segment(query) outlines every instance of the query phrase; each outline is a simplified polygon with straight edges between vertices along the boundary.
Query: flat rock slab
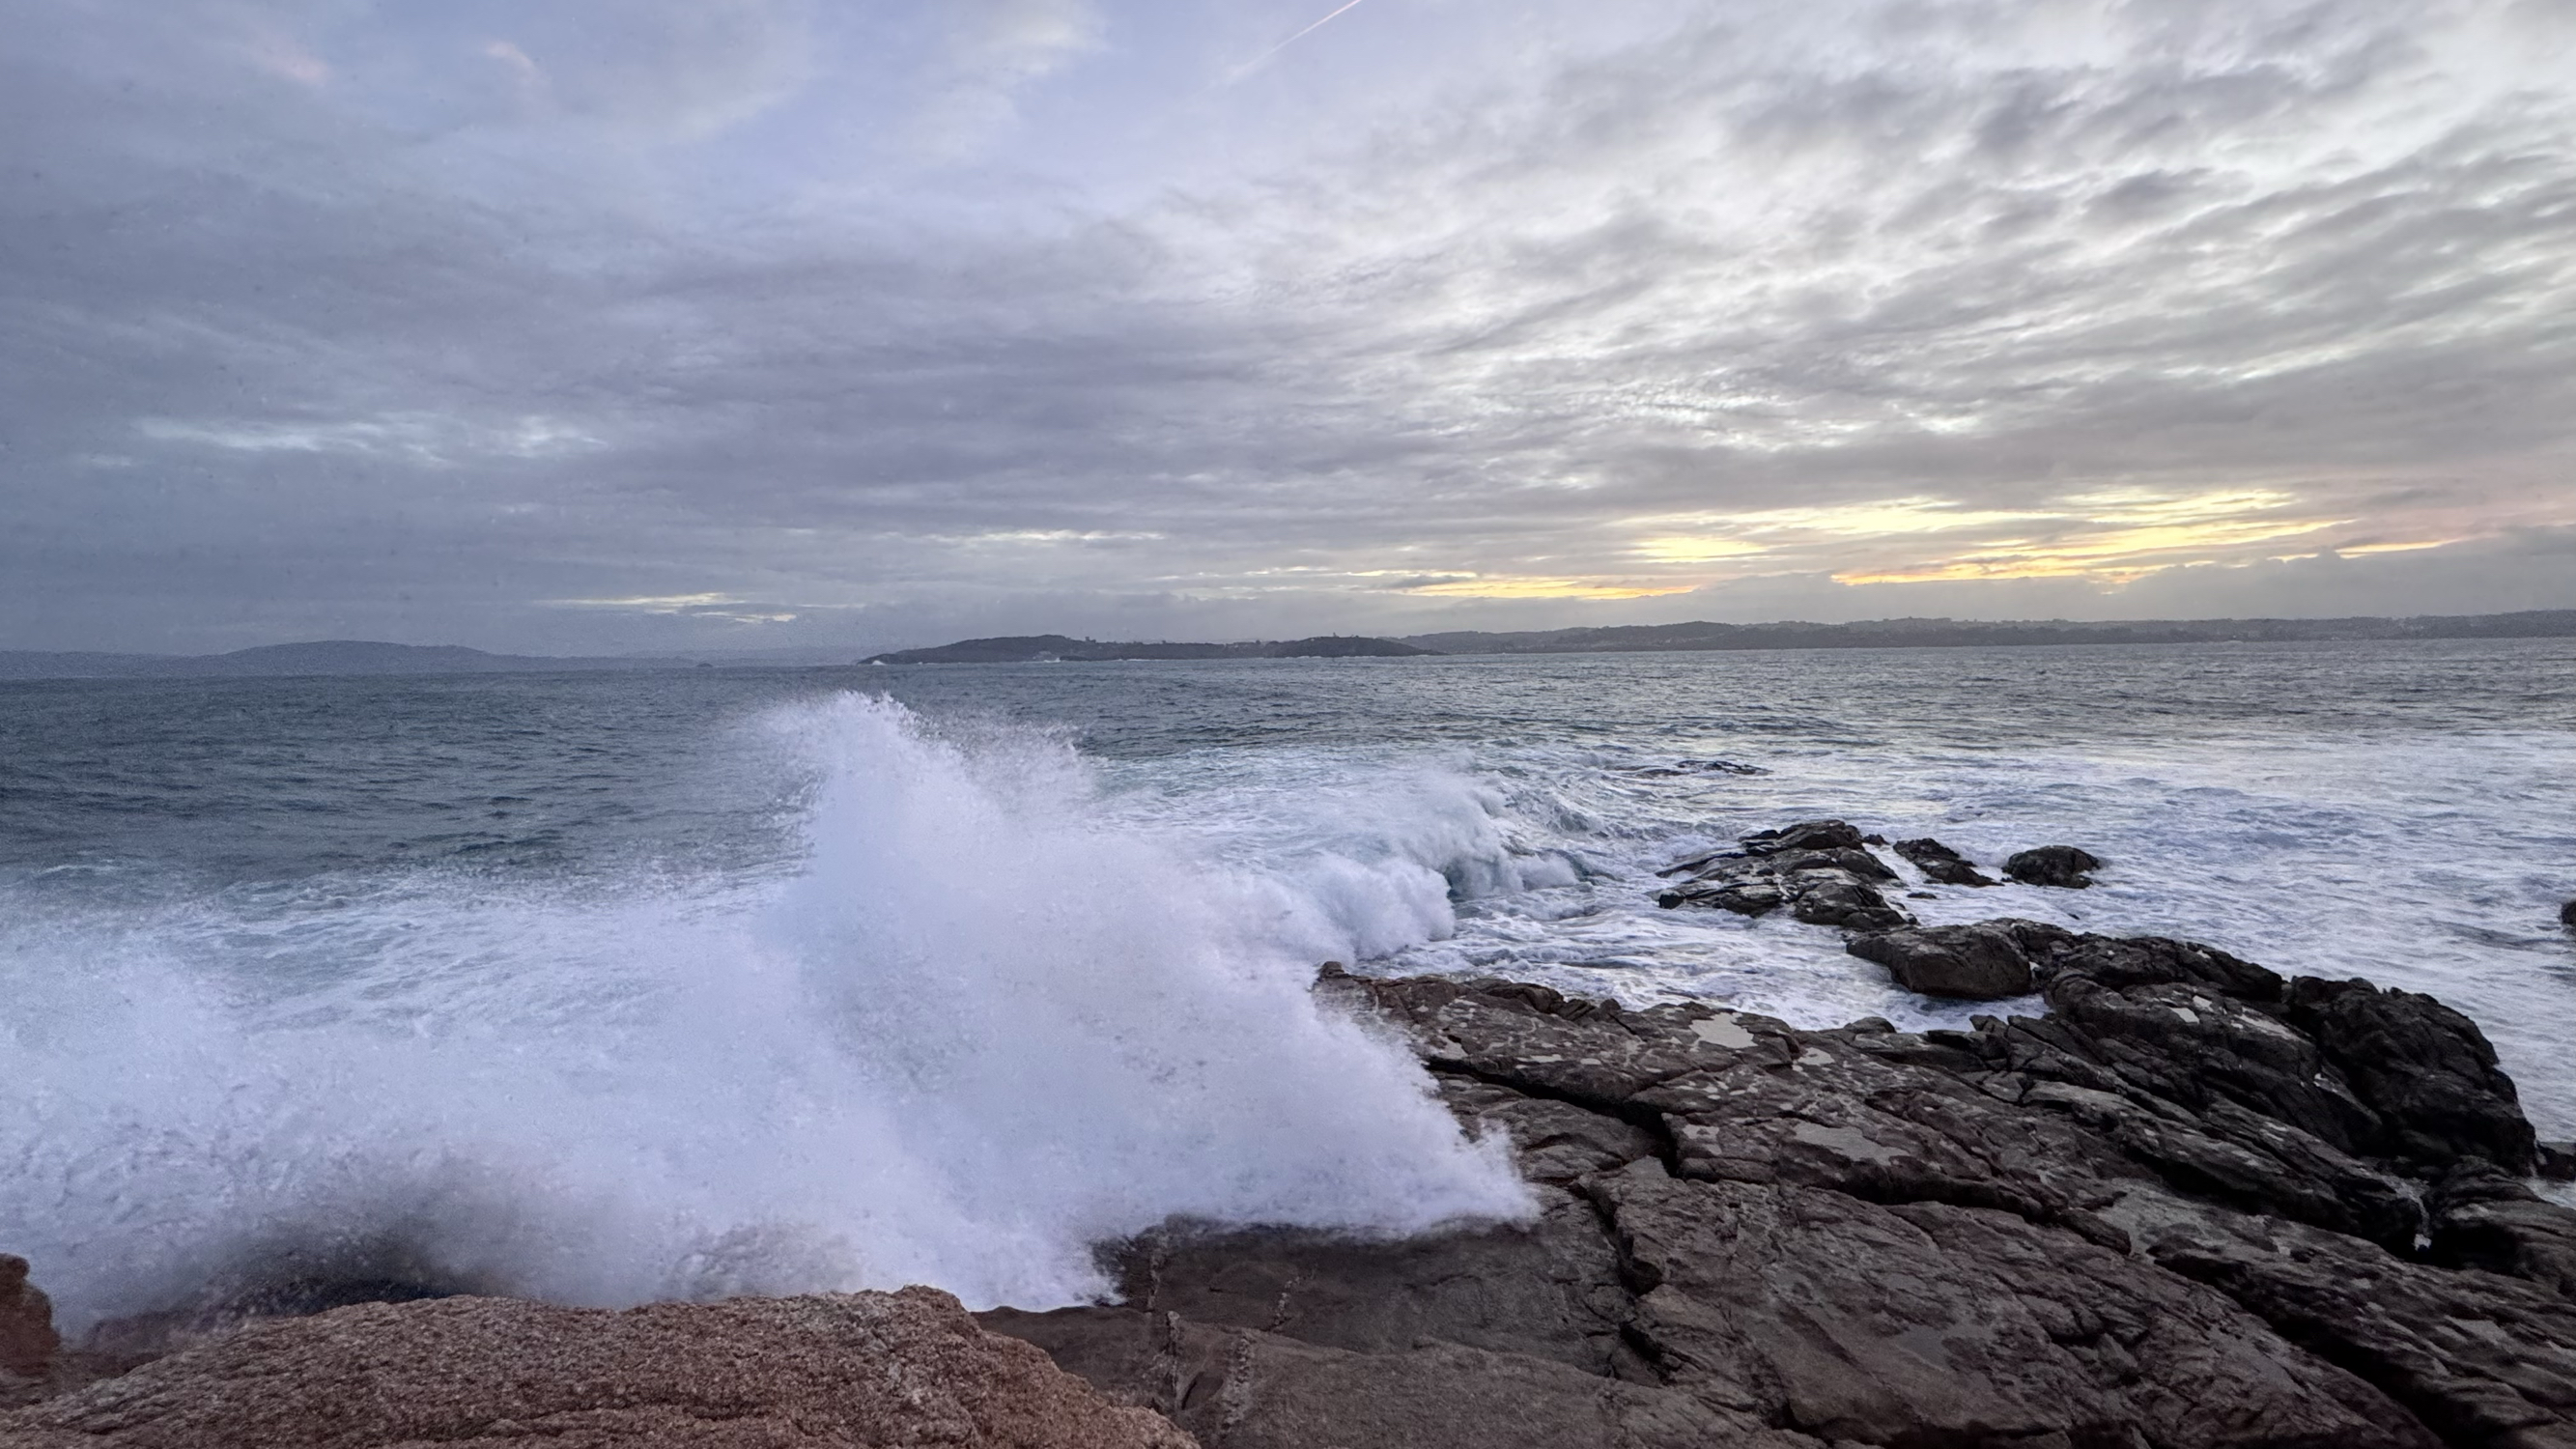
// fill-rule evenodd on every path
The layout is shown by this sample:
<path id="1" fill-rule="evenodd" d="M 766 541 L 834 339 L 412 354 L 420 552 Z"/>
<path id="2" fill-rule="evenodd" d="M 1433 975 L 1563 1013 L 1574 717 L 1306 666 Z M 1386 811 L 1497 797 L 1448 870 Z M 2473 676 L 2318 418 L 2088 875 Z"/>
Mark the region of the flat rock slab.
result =
<path id="1" fill-rule="evenodd" d="M 450 1449 L 633 1449 L 637 1446 L 743 1449 L 917 1445 L 989 1446 L 993 1449 L 1195 1449 L 1190 1438 L 1151 1412 L 1110 1404 L 1027 1342 L 983 1332 L 951 1296 L 924 1287 L 897 1292 L 651 1305 L 616 1313 L 474 1297 L 344 1308 L 314 1317 L 264 1321 L 81 1391 L 0 1416 L 0 1449 L 384 1449 L 435 1444 Z"/>

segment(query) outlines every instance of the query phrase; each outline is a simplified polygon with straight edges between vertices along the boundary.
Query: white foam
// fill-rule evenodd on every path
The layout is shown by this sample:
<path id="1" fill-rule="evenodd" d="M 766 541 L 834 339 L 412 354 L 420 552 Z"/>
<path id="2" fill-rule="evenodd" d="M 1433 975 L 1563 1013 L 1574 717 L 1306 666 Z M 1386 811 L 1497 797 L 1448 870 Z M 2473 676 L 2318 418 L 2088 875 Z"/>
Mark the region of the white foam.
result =
<path id="1" fill-rule="evenodd" d="M 1389 1231 L 1528 1209 L 1499 1144 L 1465 1141 L 1408 1055 L 1315 1005 L 1304 988 L 1319 958 L 1422 939 L 1448 922 L 1438 876 L 1404 859 L 1313 858 L 1301 880 L 1229 868 L 1108 818 L 1087 770 L 1059 743 L 1028 734 L 946 744 L 895 704 L 844 695 L 771 719 L 814 773 L 807 867 L 791 880 L 654 881 L 580 893 L 438 876 L 342 881 L 285 904 L 218 903 L 142 916 L 20 914 L 0 927 L 0 1236 L 34 1263 L 71 1324 L 164 1305 L 245 1267 L 405 1276 L 579 1303 L 934 1282 L 977 1304 L 1061 1305 L 1105 1291 L 1089 1247 L 1174 1215 Z"/>

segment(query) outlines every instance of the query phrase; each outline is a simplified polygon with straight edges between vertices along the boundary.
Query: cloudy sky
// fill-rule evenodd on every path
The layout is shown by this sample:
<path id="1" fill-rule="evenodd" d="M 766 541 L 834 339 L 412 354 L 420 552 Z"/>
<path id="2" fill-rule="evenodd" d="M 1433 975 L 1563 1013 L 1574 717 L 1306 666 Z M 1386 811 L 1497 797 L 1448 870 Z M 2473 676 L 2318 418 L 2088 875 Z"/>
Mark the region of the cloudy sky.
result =
<path id="1" fill-rule="evenodd" d="M 203 650 L 334 635 L 543 651 L 879 647 L 1001 631 L 1214 638 L 1709 619 L 2423 613 L 2576 606 L 2576 0 L 1358 0 L 916 0 L 0 0 L 0 647 Z"/>

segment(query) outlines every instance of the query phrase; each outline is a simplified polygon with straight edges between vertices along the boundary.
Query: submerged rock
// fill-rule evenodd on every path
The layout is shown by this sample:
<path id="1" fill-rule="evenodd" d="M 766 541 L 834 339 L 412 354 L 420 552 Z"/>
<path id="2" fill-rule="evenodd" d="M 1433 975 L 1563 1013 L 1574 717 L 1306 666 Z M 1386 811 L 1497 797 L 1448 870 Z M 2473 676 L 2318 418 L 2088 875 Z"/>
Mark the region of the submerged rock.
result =
<path id="1" fill-rule="evenodd" d="M 2063 845 L 2048 845 L 2018 852 L 2006 859 L 2004 871 L 2012 879 L 2027 884 L 2063 888 L 2086 888 L 2093 884 L 2088 873 L 2103 868 L 2106 862 L 2079 848 Z"/>
<path id="2" fill-rule="evenodd" d="M 616 1313 L 472 1296 L 347 1307 L 312 1317 L 266 1320 L 74 1393 L 0 1416 L 4 1449 L 303 1449 L 360 1449 L 423 1444 L 603 1449 L 655 1445 L 793 1449 L 797 1446 L 958 1444 L 1026 1449 L 1190 1449 L 1191 1441 L 1155 1414 L 1111 1405 L 1028 1343 L 981 1330 L 950 1296 L 924 1287 L 896 1292 L 652 1305 Z"/>
<path id="3" fill-rule="evenodd" d="M 1926 837 L 1895 842 L 1893 849 L 1923 872 L 1931 880 L 1937 883 L 1983 887 L 1997 883 L 1981 872 L 1966 858 L 1936 839 Z"/>
<path id="4" fill-rule="evenodd" d="M 1904 928 L 1856 936 L 1845 947 L 1850 954 L 1885 965 L 1898 985 L 1919 993 L 1945 997 L 1988 1000 L 2025 995 L 2034 990 L 2030 960 L 2010 930 L 1992 922 L 1967 925 Z"/>

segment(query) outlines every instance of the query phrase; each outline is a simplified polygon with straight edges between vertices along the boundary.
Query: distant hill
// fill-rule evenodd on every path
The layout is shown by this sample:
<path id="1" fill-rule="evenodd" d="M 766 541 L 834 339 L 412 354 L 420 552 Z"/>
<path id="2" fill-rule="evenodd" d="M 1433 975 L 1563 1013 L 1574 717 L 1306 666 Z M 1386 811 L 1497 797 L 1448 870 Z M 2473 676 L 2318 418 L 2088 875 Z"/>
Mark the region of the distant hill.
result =
<path id="1" fill-rule="evenodd" d="M 2576 636 L 2576 609 L 2487 615 L 2381 618 L 2083 622 L 2058 620 L 1989 622 L 1915 618 L 1836 624 L 1785 622 L 1748 625 L 1696 622 L 1654 626 L 1601 627 L 1515 633 L 1464 631 L 1408 636 L 1403 642 L 1445 654 L 1480 654 L 2058 645 L 2558 637 Z"/>
<path id="2" fill-rule="evenodd" d="M 1076 662 L 1261 658 L 1399 657 L 1428 655 L 1439 651 L 1387 639 L 1351 636 L 1321 636 L 1291 641 L 1262 641 L 1224 644 L 1184 643 L 1103 642 L 1057 635 L 976 638 L 941 646 L 883 653 L 861 661 L 868 664 Z"/>
<path id="3" fill-rule="evenodd" d="M 318 641 L 249 648 L 216 655 L 186 656 L 76 652 L 0 651 L 0 679 L 107 677 L 264 677 L 324 675 L 438 675 L 643 669 L 687 667 L 687 661 L 645 658 L 553 657 L 496 654 L 460 646 L 420 646 L 367 641 Z"/>

